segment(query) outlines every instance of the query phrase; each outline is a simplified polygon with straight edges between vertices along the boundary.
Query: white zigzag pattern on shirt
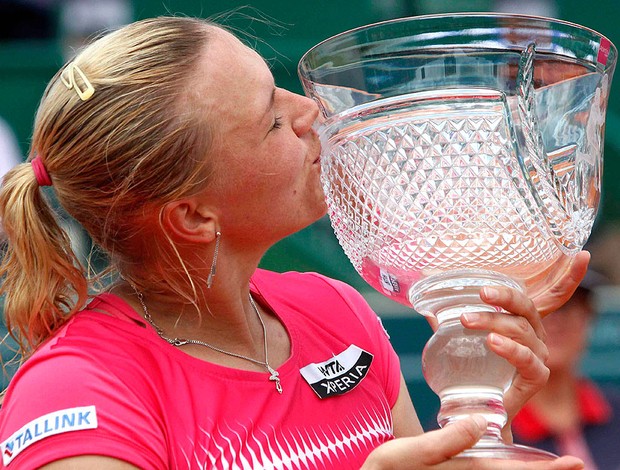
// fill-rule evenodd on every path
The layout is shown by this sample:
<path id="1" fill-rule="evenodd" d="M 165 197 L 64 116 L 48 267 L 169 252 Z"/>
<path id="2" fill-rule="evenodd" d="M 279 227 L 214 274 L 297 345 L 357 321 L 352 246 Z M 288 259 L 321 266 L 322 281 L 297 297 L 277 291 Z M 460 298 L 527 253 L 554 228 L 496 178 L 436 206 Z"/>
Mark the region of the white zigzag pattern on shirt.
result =
<path id="1" fill-rule="evenodd" d="M 364 448 L 370 450 L 380 443 L 390 439 L 393 434 L 393 425 L 390 412 L 379 413 L 365 409 L 356 419 L 350 419 L 348 424 L 343 423 L 332 429 L 321 429 L 287 431 L 278 433 L 274 427 L 269 433 L 261 429 L 252 430 L 253 426 L 246 427 L 239 425 L 240 433 L 229 426 L 227 430 L 218 429 L 217 433 L 211 434 L 201 429 L 205 436 L 204 443 L 194 443 L 194 456 L 185 455 L 187 468 L 199 470 L 214 469 L 241 470 L 261 469 L 270 470 L 296 470 L 320 468 L 337 468 L 339 462 L 345 466 L 349 452 Z M 264 439 L 258 439 L 257 433 L 262 434 Z"/>

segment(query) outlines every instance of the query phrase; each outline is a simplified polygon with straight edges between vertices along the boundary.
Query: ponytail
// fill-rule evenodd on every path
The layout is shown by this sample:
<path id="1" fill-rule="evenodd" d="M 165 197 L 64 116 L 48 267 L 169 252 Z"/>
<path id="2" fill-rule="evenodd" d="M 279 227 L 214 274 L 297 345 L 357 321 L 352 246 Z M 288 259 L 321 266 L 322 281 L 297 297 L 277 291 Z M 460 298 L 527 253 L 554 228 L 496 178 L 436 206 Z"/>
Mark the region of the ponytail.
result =
<path id="1" fill-rule="evenodd" d="M 72 250 L 69 238 L 61 228 L 41 186 L 52 184 L 54 200 L 89 234 L 90 240 L 107 255 L 111 271 L 120 267 L 142 266 L 152 258 L 147 235 L 149 227 L 142 223 L 146 213 L 162 207 L 167 202 L 201 191 L 210 180 L 213 168 L 209 155 L 214 134 L 209 105 L 203 100 L 194 99 L 196 72 L 214 26 L 201 19 L 162 17 L 136 22 L 103 36 L 84 49 L 52 78 L 45 91 L 35 117 L 30 154 L 41 156 L 16 167 L 6 175 L 0 191 L 0 217 L 8 238 L 8 247 L 0 268 L 0 293 L 5 295 L 6 324 L 24 360 L 87 302 L 90 287 L 86 273 Z M 173 259 L 153 275 L 160 283 L 174 285 L 178 262 Z"/>
<path id="2" fill-rule="evenodd" d="M 10 335 L 18 344 L 18 355 L 24 360 L 75 312 L 83 307 L 87 300 L 88 285 L 85 273 L 71 247 L 70 239 L 60 226 L 53 211 L 40 186 L 40 176 L 36 174 L 37 166 L 27 162 L 18 165 L 7 173 L 0 189 L 0 218 L 8 242 L 0 268 L 0 295 L 5 295 L 4 308 L 5 322 Z"/>

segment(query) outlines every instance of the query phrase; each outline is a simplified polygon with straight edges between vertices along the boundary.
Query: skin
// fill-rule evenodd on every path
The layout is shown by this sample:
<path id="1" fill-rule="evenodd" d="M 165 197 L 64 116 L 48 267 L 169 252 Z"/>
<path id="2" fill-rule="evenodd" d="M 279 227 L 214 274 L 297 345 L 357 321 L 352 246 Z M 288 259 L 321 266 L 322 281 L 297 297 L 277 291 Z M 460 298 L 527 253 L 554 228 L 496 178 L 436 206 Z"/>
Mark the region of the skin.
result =
<path id="1" fill-rule="evenodd" d="M 196 272 L 207 272 L 213 256 L 215 232 L 222 232 L 216 280 L 200 306 L 201 316 L 173 295 L 145 289 L 144 294 L 150 312 L 157 324 L 171 336 L 196 338 L 249 357 L 262 357 L 262 329 L 249 302 L 249 280 L 266 250 L 281 238 L 306 226 L 325 214 L 326 208 L 320 181 L 320 144 L 312 126 L 318 114 L 317 106 L 309 99 L 275 87 L 271 73 L 262 58 L 227 32 L 210 27 L 211 36 L 192 82 L 195 98 L 218 125 L 215 145 L 209 157 L 214 160 L 214 181 L 200 194 L 167 204 L 159 220 L 169 236 L 178 244 L 180 254 Z M 491 349 L 511 362 L 519 370 L 513 386 L 506 395 L 506 407 L 510 418 L 546 381 L 549 370 L 543 365 L 547 355 L 538 307 L 556 307 L 570 296 L 585 272 L 589 257 L 586 253 L 578 256 L 562 280 L 535 303 L 521 293 L 505 289 L 483 289 L 480 296 L 484 301 L 503 308 L 515 315 L 491 314 L 462 320 L 466 327 L 491 331 L 488 338 Z M 368 458 L 364 469 L 416 468 L 497 469 L 497 462 L 480 459 L 449 459 L 477 442 L 487 425 L 477 416 L 442 429 L 424 434 L 402 377 L 400 393 L 393 410 L 395 439 L 378 447 Z M 268 332 L 270 364 L 278 368 L 290 355 L 290 340 L 282 324 L 266 306 L 259 305 Z M 49 469 L 127 469 L 135 467 L 119 460 L 93 455 L 64 459 L 45 466 Z M 203 360 L 239 369 L 263 371 L 260 366 L 201 347 L 188 345 L 182 348 L 186 353 Z M 502 468 L 539 469 L 582 469 L 579 459 L 563 458 L 552 462 L 502 464 Z M 131 288 L 122 284 L 113 289 L 140 313 L 141 309 Z M 153 222 L 157 223 L 158 214 L 153 214 Z M 504 436 L 511 439 L 508 428 Z M 237 70 L 233 77 L 227 71 Z"/>

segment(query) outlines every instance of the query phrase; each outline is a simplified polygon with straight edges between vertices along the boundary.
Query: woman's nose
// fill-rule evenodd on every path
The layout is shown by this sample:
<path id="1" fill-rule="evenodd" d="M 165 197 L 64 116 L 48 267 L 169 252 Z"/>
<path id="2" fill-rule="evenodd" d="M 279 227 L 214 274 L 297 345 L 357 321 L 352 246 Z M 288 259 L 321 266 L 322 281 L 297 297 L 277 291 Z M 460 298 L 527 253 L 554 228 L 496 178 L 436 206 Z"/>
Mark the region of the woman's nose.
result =
<path id="1" fill-rule="evenodd" d="M 295 133 L 299 136 L 301 136 L 311 131 L 313 125 L 318 117 L 319 109 L 317 104 L 311 99 L 301 95 L 295 95 L 296 107 L 296 112 L 295 117 L 292 122 L 292 126 Z"/>

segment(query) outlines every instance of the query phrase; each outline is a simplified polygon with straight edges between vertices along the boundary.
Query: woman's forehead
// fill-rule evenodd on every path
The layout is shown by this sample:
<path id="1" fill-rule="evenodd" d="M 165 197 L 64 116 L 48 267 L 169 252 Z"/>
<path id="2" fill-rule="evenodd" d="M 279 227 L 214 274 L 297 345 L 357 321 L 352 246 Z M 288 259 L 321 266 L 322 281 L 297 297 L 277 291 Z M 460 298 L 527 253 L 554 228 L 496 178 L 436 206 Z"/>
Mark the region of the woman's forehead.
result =
<path id="1" fill-rule="evenodd" d="M 273 77 L 266 61 L 253 49 L 247 46 L 234 35 L 226 30 L 216 27 L 207 44 L 205 71 L 213 72 L 212 78 L 218 77 L 217 81 L 222 82 L 222 74 L 232 79 L 236 87 L 241 87 L 243 83 L 249 80 L 253 82 L 260 81 L 273 81 Z"/>
<path id="2" fill-rule="evenodd" d="M 257 52 L 245 45 L 232 34 L 218 27 L 213 27 L 195 76 L 193 91 L 191 95 L 209 110 L 218 114 L 218 126 L 221 130 L 247 125 L 249 120 L 263 114 L 273 94 L 274 84 L 273 76 L 266 62 Z"/>
<path id="3" fill-rule="evenodd" d="M 211 40 L 220 41 L 225 45 L 224 47 L 232 48 L 229 51 L 230 53 L 247 55 L 248 57 L 252 57 L 259 60 L 263 60 L 261 56 L 253 49 L 242 42 L 237 36 L 225 29 L 219 26 L 211 26 L 212 30 Z"/>

